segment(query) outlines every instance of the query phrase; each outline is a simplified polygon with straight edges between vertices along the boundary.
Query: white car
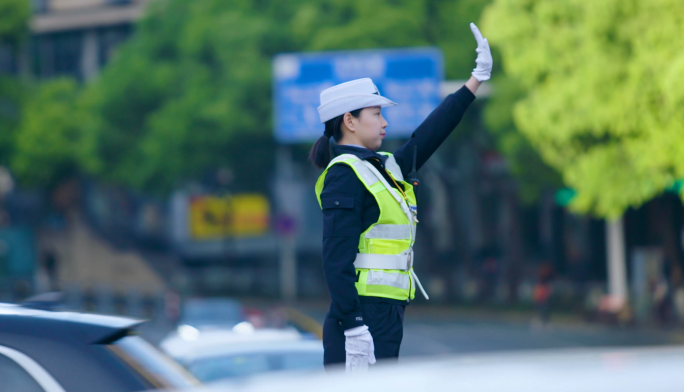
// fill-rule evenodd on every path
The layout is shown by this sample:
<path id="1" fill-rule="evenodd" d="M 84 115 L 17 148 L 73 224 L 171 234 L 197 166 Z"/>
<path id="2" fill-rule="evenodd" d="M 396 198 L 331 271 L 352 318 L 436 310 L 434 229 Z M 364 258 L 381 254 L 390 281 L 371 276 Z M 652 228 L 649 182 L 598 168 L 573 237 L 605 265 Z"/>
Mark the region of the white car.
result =
<path id="1" fill-rule="evenodd" d="M 325 374 L 294 374 L 252 378 L 235 382 L 226 382 L 191 390 L 195 392 L 291 392 L 314 391 L 338 392 L 419 391 L 441 392 L 450 391 L 481 392 L 609 392 L 678 392 L 684 390 L 681 373 L 684 366 L 684 347 L 656 347 L 652 348 L 634 348 L 573 349 L 479 354 L 438 359 L 414 359 L 402 361 L 398 364 L 377 365 L 365 374 L 345 374 L 343 369 Z"/>
<path id="2" fill-rule="evenodd" d="M 241 322 L 246 320 L 244 307 L 236 300 L 229 298 L 222 298 L 193 298 L 186 300 L 183 305 L 181 318 L 178 325 L 190 325 L 197 329 L 226 328 L 231 327 Z"/>
<path id="3" fill-rule="evenodd" d="M 169 337 L 160 343 L 160 348 L 168 355 L 175 359 L 184 366 L 198 379 L 203 382 L 210 382 L 224 379 L 249 376 L 268 372 L 290 370 L 323 370 L 323 349 L 321 340 L 308 338 L 292 328 L 278 329 L 255 329 L 247 322 L 243 322 L 231 329 L 202 331 L 189 326 L 181 326 L 176 334 Z"/>

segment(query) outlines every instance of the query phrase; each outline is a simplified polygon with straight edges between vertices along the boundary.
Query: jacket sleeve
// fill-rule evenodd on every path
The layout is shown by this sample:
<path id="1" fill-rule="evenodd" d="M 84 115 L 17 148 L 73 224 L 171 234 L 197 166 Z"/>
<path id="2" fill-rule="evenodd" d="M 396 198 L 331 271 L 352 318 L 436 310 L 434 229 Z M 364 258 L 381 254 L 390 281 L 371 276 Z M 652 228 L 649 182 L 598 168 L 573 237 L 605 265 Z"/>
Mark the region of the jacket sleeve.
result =
<path id="1" fill-rule="evenodd" d="M 343 330 L 364 325 L 357 291 L 355 285 L 357 278 L 353 263 L 358 252 L 358 244 L 362 229 L 362 217 L 365 188 L 354 172 L 352 168 L 344 164 L 336 164 L 328 170 L 321 196 L 321 203 L 323 214 L 323 269 L 332 301 L 329 316 L 341 322 Z"/>
<path id="2" fill-rule="evenodd" d="M 396 160 L 400 167 L 405 178 L 407 178 L 412 170 L 413 162 L 414 146 L 418 146 L 417 151 L 416 170 L 420 169 L 423 165 L 446 139 L 456 127 L 459 123 L 468 107 L 476 97 L 467 87 L 463 86 L 462 88 L 447 97 L 423 122 L 413 133 L 410 140 L 398 149 L 394 154 Z"/>

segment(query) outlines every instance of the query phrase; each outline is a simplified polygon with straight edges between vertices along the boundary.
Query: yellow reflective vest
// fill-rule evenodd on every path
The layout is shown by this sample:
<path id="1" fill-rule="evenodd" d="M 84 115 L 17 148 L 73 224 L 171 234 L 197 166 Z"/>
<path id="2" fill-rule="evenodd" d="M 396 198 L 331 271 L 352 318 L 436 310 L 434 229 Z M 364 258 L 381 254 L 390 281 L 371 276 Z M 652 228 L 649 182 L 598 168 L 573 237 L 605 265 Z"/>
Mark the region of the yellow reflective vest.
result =
<path id="1" fill-rule="evenodd" d="M 404 300 L 414 299 L 416 284 L 426 298 L 428 298 L 413 270 L 413 247 L 415 240 L 417 219 L 415 219 L 416 199 L 412 185 L 404 180 L 401 170 L 391 153 L 380 152 L 388 157 L 384 166 L 392 179 L 403 186 L 404 194 L 391 186 L 376 167 L 352 154 L 343 154 L 333 159 L 318 180 L 315 189 L 318 201 L 321 206 L 321 197 L 327 172 L 334 164 L 345 164 L 351 167 L 359 179 L 376 200 L 380 210 L 378 221 L 361 234 L 359 240 L 358 253 L 354 263 L 359 278 L 355 286 L 359 295 Z"/>

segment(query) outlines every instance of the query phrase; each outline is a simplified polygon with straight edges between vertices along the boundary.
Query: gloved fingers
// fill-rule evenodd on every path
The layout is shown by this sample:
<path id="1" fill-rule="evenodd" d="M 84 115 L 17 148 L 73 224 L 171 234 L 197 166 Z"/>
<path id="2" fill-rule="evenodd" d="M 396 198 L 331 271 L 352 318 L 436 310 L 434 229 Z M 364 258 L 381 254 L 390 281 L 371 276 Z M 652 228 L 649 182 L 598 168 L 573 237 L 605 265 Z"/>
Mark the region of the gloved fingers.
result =
<path id="1" fill-rule="evenodd" d="M 365 354 L 366 350 L 365 351 L 365 346 L 361 340 L 359 339 L 355 339 L 354 338 L 353 343 L 354 354 Z"/>
<path id="2" fill-rule="evenodd" d="M 345 350 L 347 354 L 354 355 L 367 355 L 369 351 L 372 339 L 365 339 L 360 336 L 358 337 L 348 337 L 345 342 Z"/>
<path id="3" fill-rule="evenodd" d="M 355 354 L 359 354 L 361 350 L 360 349 L 358 342 L 358 340 L 353 338 L 347 338 L 345 348 L 347 353 L 351 355 Z"/>
<path id="4" fill-rule="evenodd" d="M 352 370 L 356 364 L 356 360 L 355 358 L 356 356 L 351 354 L 347 354 L 346 357 L 346 366 L 348 370 Z"/>
<path id="5" fill-rule="evenodd" d="M 368 360 L 371 365 L 376 363 L 376 359 L 374 353 L 374 341 L 372 337 L 373 336 L 369 336 L 369 355 Z"/>
<path id="6" fill-rule="evenodd" d="M 484 45 L 485 45 L 485 40 L 481 33 L 475 24 L 471 22 L 470 25 L 471 30 L 473 33 L 477 42 L 478 48 Z"/>
<path id="7" fill-rule="evenodd" d="M 364 372 L 368 370 L 368 366 L 369 364 L 367 355 L 347 355 L 346 366 L 346 373 L 355 372 Z"/>
<path id="8" fill-rule="evenodd" d="M 355 369 L 366 371 L 368 368 L 369 364 L 368 357 L 366 356 L 361 356 L 356 358 L 356 364 Z"/>
<path id="9" fill-rule="evenodd" d="M 357 366 L 355 362 L 360 361 L 364 362 L 365 366 L 376 363 L 376 359 L 374 353 L 374 344 L 373 339 L 370 333 L 360 335 L 347 337 L 345 340 L 345 348 L 347 356 L 347 361 L 352 369 Z"/>

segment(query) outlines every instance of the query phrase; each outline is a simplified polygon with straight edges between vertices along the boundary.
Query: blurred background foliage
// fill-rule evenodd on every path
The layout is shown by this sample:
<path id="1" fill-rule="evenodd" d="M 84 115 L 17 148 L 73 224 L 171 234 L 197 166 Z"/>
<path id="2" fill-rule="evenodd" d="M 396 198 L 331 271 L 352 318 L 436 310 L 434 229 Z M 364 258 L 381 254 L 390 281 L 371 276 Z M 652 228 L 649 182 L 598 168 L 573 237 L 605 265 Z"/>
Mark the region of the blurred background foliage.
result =
<path id="1" fill-rule="evenodd" d="M 120 48 L 115 57 L 96 80 L 82 87 L 62 80 L 45 82 L 31 91 L 31 100 L 38 101 L 26 105 L 27 114 L 23 124 L 16 126 L 28 134 L 14 141 L 15 149 L 20 145 L 20 155 L 10 161 L 21 183 L 32 185 L 51 183 L 77 172 L 88 173 L 108 182 L 156 193 L 166 193 L 185 181 L 201 177 L 211 168 L 241 166 L 234 181 L 245 186 L 259 186 L 254 178 L 262 177 L 273 168 L 275 144 L 271 135 L 271 59 L 276 53 L 312 50 L 337 50 L 382 47 L 439 46 L 445 54 L 447 78 L 468 78 L 476 54 L 468 23 L 477 19 L 488 2 L 471 0 L 457 1 L 408 1 L 386 0 L 369 3 L 364 1 L 233 1 L 209 0 L 194 2 L 171 0 L 153 4 L 131 39 Z M 54 139 L 64 142 L 47 150 L 31 145 L 33 140 L 49 141 Z"/>
<path id="2" fill-rule="evenodd" d="M 26 99 L 26 87 L 21 80 L 0 73 L 0 165 L 8 165 L 15 150 L 15 144 L 14 140 L 19 126 L 22 106 Z M 30 2 L 23 0 L 8 0 L 0 2 L 0 42 L 9 44 L 16 47 L 22 44 L 28 35 L 28 20 L 31 14 Z"/>
<path id="3" fill-rule="evenodd" d="M 684 55 L 676 38 L 684 34 L 684 15 L 681 2 L 674 0 L 609 0 L 594 2 L 578 0 L 548 1 L 518 0 L 497 0 L 484 12 L 482 28 L 492 44 L 502 55 L 504 75 L 500 79 L 488 115 L 490 124 L 502 122 L 497 116 L 512 112 L 512 123 L 548 164 L 562 174 L 563 181 L 577 193 L 570 207 L 579 212 L 614 218 L 630 207 L 636 207 L 660 194 L 684 175 L 684 165 L 682 159 L 684 115 L 684 87 L 680 75 L 684 74 Z"/>
<path id="4" fill-rule="evenodd" d="M 17 42 L 25 39 L 28 32 L 28 28 L 27 23 L 28 19 L 31 15 L 31 3 L 24 0 L 3 0 L 0 4 L 0 15 L 2 16 L 0 19 L 0 38 L 4 41 Z"/>
<path id="5" fill-rule="evenodd" d="M 85 106 L 77 84 L 74 80 L 64 78 L 37 85 L 31 93 L 31 99 L 27 101 L 23 109 L 19 130 L 14 140 L 15 153 L 11 162 L 14 171 L 23 181 L 25 185 L 33 187 L 43 186 L 50 189 L 58 185 L 57 181 L 70 178 L 78 174 L 81 169 L 96 171 L 99 161 L 95 154 L 95 134 L 92 119 Z"/>
<path id="6" fill-rule="evenodd" d="M 684 54 L 675 46 L 684 29 L 684 17 L 677 0 L 607 0 L 602 2 L 523 0 L 385 0 L 370 2 L 360 0 L 232 1 L 213 0 L 195 1 L 172 0 L 153 3 L 131 39 L 123 45 L 98 78 L 84 85 L 64 79 L 41 82 L 0 77 L 0 163 L 9 164 L 22 185 L 46 186 L 83 172 L 110 183 L 161 195 L 220 166 L 234 169 L 235 182 L 250 190 L 260 190 L 273 167 L 276 144 L 271 135 L 271 59 L 276 53 L 409 46 L 437 46 L 444 52 L 446 79 L 467 79 L 476 54 L 467 23 L 479 20 L 495 51 L 494 94 L 485 107 L 485 123 L 516 177 L 522 201 L 533 202 L 544 189 L 561 187 L 564 183 L 577 192 L 571 206 L 577 212 L 613 217 L 654 197 L 684 176 L 684 163 L 681 159 L 684 92 Z M 0 40 L 21 43 L 31 10 L 28 1 L 14 0 L 0 3 Z"/>

